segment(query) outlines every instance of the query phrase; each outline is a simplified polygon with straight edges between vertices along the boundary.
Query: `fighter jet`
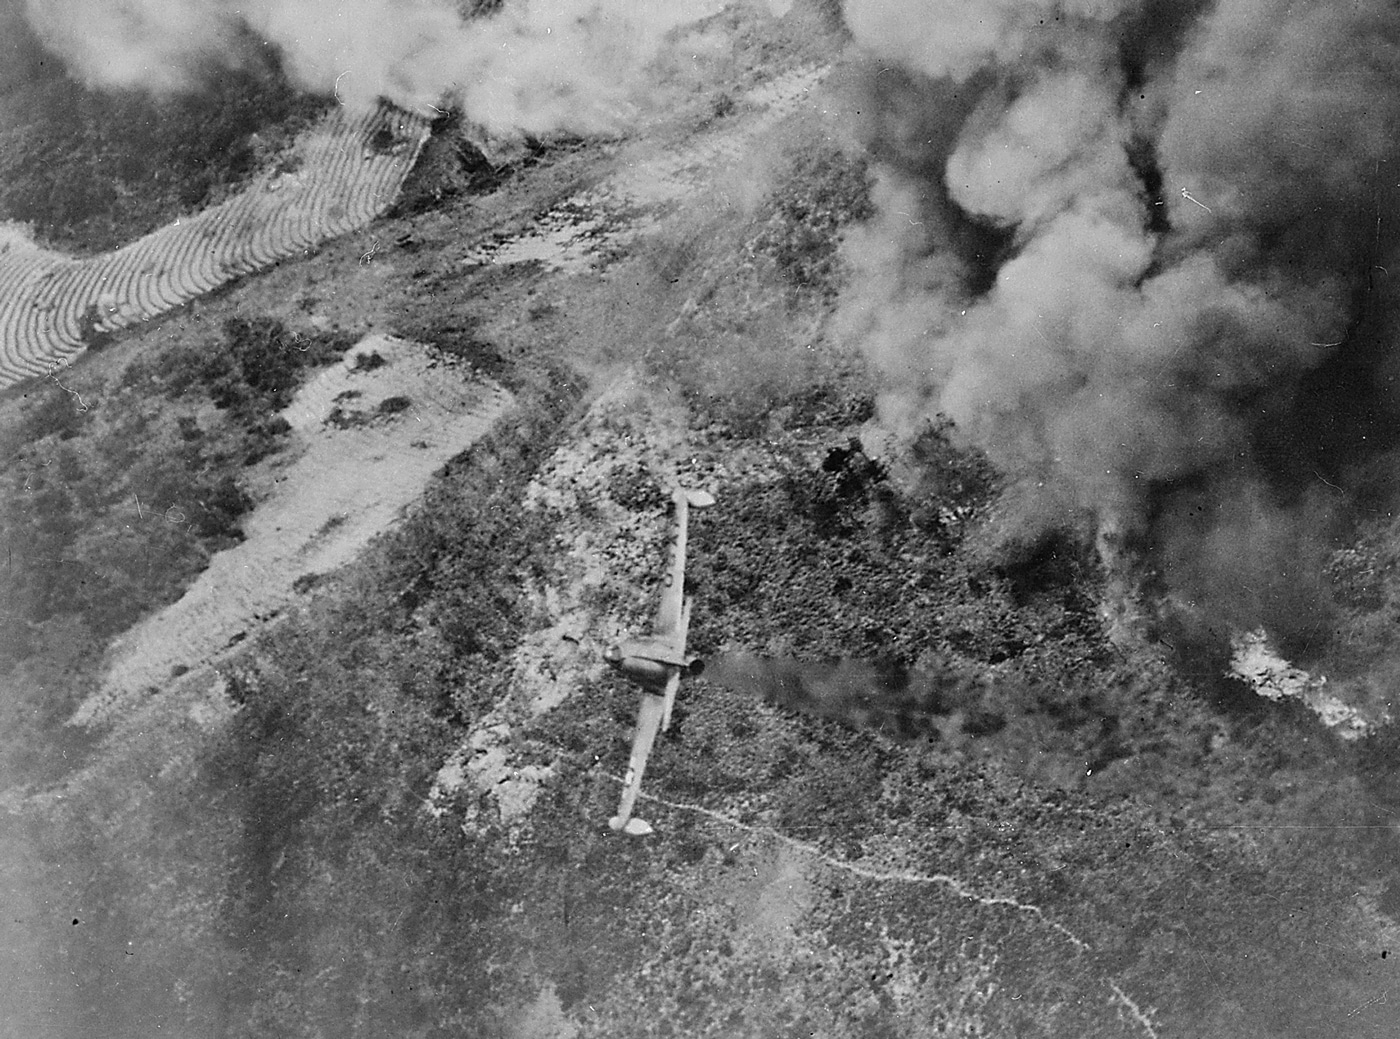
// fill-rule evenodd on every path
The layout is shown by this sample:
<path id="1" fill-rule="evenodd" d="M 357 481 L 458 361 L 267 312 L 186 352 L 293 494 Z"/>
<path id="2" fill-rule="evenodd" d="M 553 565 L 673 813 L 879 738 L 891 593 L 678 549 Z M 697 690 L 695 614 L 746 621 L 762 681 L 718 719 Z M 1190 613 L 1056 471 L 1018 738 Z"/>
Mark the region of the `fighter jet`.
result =
<path id="1" fill-rule="evenodd" d="M 685 650 L 692 601 L 684 594 L 688 509 L 712 506 L 715 498 L 706 492 L 677 486 L 672 493 L 677 528 L 672 544 L 670 568 L 663 578 L 661 601 L 652 635 L 611 645 L 604 653 L 604 660 L 642 688 L 635 733 L 619 811 L 608 823 L 612 829 L 636 836 L 652 833 L 652 827 L 644 820 L 631 816 L 638 795 L 646 763 L 658 731 L 669 729 L 673 705 L 682 674 L 699 674 L 704 664 Z"/>

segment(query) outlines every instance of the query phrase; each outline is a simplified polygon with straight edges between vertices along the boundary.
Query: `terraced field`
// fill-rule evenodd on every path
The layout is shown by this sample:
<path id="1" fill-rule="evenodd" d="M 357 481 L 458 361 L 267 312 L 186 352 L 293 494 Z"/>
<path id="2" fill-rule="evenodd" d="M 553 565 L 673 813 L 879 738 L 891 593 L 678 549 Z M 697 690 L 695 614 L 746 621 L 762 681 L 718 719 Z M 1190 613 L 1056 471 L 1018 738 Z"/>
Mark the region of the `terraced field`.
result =
<path id="1" fill-rule="evenodd" d="M 81 352 L 103 334 L 147 321 L 241 276 L 269 266 L 367 224 L 395 201 L 429 134 L 428 120 L 385 103 L 373 112 L 351 118 L 339 109 L 299 141 L 290 157 L 237 196 L 196 215 L 182 218 L 111 253 L 77 260 L 10 238 L 0 247 L 0 388 L 45 372 Z"/>

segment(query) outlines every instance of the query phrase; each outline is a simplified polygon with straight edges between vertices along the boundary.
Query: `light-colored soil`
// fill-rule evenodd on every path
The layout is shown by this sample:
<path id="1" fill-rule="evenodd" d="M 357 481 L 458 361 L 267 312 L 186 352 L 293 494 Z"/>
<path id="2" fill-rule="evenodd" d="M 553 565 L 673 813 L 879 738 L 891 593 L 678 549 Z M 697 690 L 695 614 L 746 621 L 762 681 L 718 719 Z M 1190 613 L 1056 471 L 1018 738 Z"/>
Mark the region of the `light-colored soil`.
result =
<path id="1" fill-rule="evenodd" d="M 659 488 L 669 487 L 684 471 L 687 457 L 684 413 L 664 397 L 625 374 L 599 397 L 572 435 L 531 485 L 529 504 L 568 517 L 570 571 L 529 592 L 546 624 L 524 638 L 511 664 L 511 694 L 476 724 L 470 736 L 440 769 L 428 802 L 434 807 L 469 781 L 492 798 L 505 822 L 521 821 L 553 772 L 551 765 L 519 761 L 530 748 L 520 745 L 516 730 L 561 704 L 582 682 L 601 673 L 600 649 L 626 633 L 640 633 L 652 608 L 650 581 L 664 569 L 667 522 L 663 509 L 643 521 L 608 497 L 611 482 L 641 472 Z M 645 140 L 623 148 L 614 163 L 617 173 L 546 211 L 521 232 L 483 244 L 463 257 L 466 264 L 538 263 L 556 281 L 591 272 L 640 236 L 654 232 L 691 205 L 731 168 L 744 163 L 761 137 L 800 109 L 829 69 L 805 65 L 753 87 L 738 103 L 738 114 L 718 127 L 691 137 L 659 153 Z M 628 618 L 598 616 L 587 604 L 605 582 L 635 580 L 639 611 Z M 705 474 L 690 473 L 687 480 L 703 487 Z M 586 509 L 591 521 L 581 525 L 573 518 Z"/>
<path id="2" fill-rule="evenodd" d="M 1258 629 L 1250 632 L 1236 633 L 1232 638 L 1231 672 L 1261 696 L 1274 701 L 1298 700 L 1319 716 L 1322 722 L 1344 739 L 1356 741 L 1392 721 L 1383 710 L 1368 710 L 1354 706 L 1329 690 L 1326 676 L 1315 676 L 1288 663 L 1271 645 L 1267 632 Z"/>
<path id="3" fill-rule="evenodd" d="M 108 719 L 127 699 L 184 671 L 209 664 L 281 612 L 297 597 L 299 583 L 344 566 L 418 498 L 435 470 L 481 437 L 512 403 L 509 394 L 464 366 L 437 356 L 419 345 L 374 335 L 351 347 L 341 364 L 325 370 L 302 389 L 283 413 L 297 441 L 292 460 L 274 460 L 262 475 L 272 489 L 243 524 L 245 541 L 214 556 L 208 568 L 180 600 L 127 631 L 109 650 L 110 664 L 100 689 L 81 706 L 74 720 L 87 725 Z M 380 405 L 394 398 L 408 402 L 402 410 L 380 411 Z M 372 370 L 364 362 L 373 355 L 386 363 Z"/>
<path id="4" fill-rule="evenodd" d="M 571 196 L 542 214 L 525 231 L 475 247 L 463 259 L 466 264 L 496 264 L 539 263 L 549 270 L 575 273 L 594 269 L 655 227 L 667 209 L 710 189 L 747 158 L 757 142 L 785 118 L 794 114 L 828 74 L 830 66 L 803 66 L 754 87 L 736 102 L 738 112 L 676 147 L 658 153 L 653 142 L 637 141 L 623 147 L 616 160 L 617 172 L 594 187 Z"/>
<path id="5" fill-rule="evenodd" d="M 613 482 L 639 474 L 659 487 L 670 487 L 682 474 L 687 456 L 684 415 L 632 379 L 621 378 L 595 402 L 566 447 L 560 448 L 528 488 L 527 507 L 546 510 L 569 520 L 560 526 L 567 538 L 561 571 L 544 584 L 527 589 L 537 613 L 547 621 L 524 637 L 508 668 L 512 677 L 506 697 L 475 724 L 469 736 L 438 772 L 428 803 L 435 806 L 470 781 L 494 801 L 502 819 L 513 824 L 524 817 L 554 770 L 550 764 L 521 764 L 518 759 L 534 749 L 520 741 L 517 730 L 559 706 L 586 681 L 602 674 L 601 650 L 609 643 L 645 627 L 655 606 L 653 585 L 666 566 L 667 518 L 663 507 L 644 517 L 630 511 L 608 496 Z M 630 581 L 637 594 L 629 597 L 634 609 L 625 616 L 601 615 L 591 601 L 604 586 Z M 686 482 L 703 486 L 703 478 L 689 473 Z M 591 518 L 585 525 L 575 519 L 584 512 Z"/>

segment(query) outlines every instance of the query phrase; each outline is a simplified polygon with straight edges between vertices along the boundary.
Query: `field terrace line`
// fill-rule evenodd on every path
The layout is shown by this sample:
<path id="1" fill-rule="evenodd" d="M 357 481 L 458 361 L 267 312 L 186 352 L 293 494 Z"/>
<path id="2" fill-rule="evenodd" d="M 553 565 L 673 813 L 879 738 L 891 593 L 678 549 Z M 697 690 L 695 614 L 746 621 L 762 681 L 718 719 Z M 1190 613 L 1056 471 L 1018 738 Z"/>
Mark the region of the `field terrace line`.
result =
<path id="1" fill-rule="evenodd" d="M 372 112 L 353 116 L 338 108 L 295 142 L 290 160 L 262 175 L 235 197 L 192 216 L 184 217 L 114 251 L 88 258 L 74 258 L 40 248 L 9 234 L 0 245 L 0 388 L 52 371 L 52 366 L 80 354 L 100 335 L 145 322 L 186 303 L 234 279 L 302 253 L 326 241 L 367 225 L 395 202 L 429 135 L 429 120 L 385 103 Z"/>

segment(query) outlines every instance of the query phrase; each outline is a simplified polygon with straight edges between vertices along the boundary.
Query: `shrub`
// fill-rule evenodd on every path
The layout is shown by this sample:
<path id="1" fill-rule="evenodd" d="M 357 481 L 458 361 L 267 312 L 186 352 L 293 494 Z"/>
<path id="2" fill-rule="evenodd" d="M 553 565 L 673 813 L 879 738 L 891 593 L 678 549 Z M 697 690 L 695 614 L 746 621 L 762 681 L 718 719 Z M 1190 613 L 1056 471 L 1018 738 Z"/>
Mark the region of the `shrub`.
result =
<path id="1" fill-rule="evenodd" d="M 769 256 L 797 295 L 812 294 L 829 301 L 834 298 L 840 286 L 838 251 L 841 227 L 873 216 L 870 177 L 864 159 L 828 146 L 808 146 L 798 150 L 770 195 L 771 214 L 748 246 L 752 251 Z"/>
<path id="2" fill-rule="evenodd" d="M 201 537 L 211 539 L 241 538 L 242 534 L 236 522 L 252 508 L 252 501 L 238 485 L 231 474 L 224 473 L 211 488 L 195 492 L 202 510 L 195 521 L 196 531 Z"/>
<path id="3" fill-rule="evenodd" d="M 71 393 L 50 380 L 45 380 L 35 384 L 34 391 L 36 398 L 26 410 L 25 435 L 30 441 L 37 441 L 49 436 L 62 440 L 67 440 L 77 435 L 87 414 Z"/>
<path id="4" fill-rule="evenodd" d="M 284 327 L 277 321 L 267 318 L 232 318 L 226 322 L 224 330 L 228 348 L 237 364 L 244 384 L 260 397 L 259 404 L 278 411 L 288 404 L 298 381 L 301 351 L 292 345 Z"/>

